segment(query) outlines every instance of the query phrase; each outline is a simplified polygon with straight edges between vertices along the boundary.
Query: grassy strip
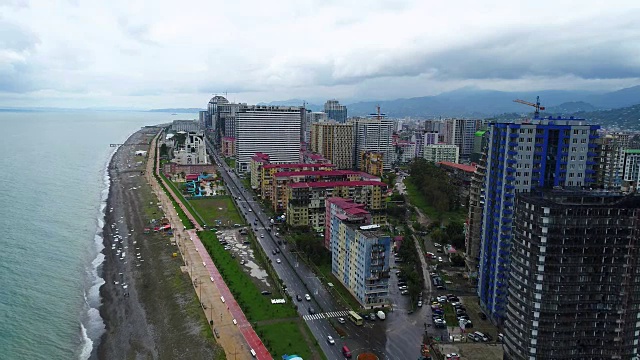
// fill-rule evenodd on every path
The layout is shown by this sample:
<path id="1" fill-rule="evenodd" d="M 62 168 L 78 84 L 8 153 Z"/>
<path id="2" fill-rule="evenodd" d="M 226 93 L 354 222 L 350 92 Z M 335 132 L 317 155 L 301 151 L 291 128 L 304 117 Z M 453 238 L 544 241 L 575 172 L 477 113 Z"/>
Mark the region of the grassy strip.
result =
<path id="1" fill-rule="evenodd" d="M 331 287 L 327 287 L 334 296 L 334 298 L 340 299 L 343 305 L 347 306 L 350 310 L 358 311 L 362 308 L 359 303 L 348 290 L 335 276 L 332 272 L 331 264 L 323 264 L 316 267 L 317 271 L 323 276 L 325 283 L 330 282 L 335 286 Z"/>
<path id="2" fill-rule="evenodd" d="M 206 248 L 228 287 L 250 322 L 273 319 L 297 317 L 297 313 L 290 303 L 274 305 L 270 301 L 270 297 L 262 295 L 260 291 L 253 283 L 249 275 L 243 271 L 238 261 L 232 258 L 230 253 L 220 244 L 214 232 L 208 231 L 201 231 L 199 236 Z M 271 281 L 278 281 L 278 279 L 271 279 Z"/>
<path id="3" fill-rule="evenodd" d="M 292 320 L 288 321 L 277 322 L 263 325 L 259 324 L 255 326 L 256 332 L 270 352 L 277 358 L 285 354 L 294 354 L 298 355 L 304 359 L 312 359 L 311 352 L 303 335 L 300 331 L 298 323 L 301 320 Z M 319 354 L 323 353 L 320 349 Z M 312 336 L 311 339 L 315 340 Z"/>
<path id="4" fill-rule="evenodd" d="M 193 229 L 194 225 L 178 204 L 171 194 L 165 186 L 163 182 L 161 177 L 155 174 L 154 174 L 159 184 L 165 193 L 171 201 L 182 223 L 186 229 Z"/>
<path id="5" fill-rule="evenodd" d="M 196 220 L 201 226 L 204 225 L 204 221 L 203 221 L 201 216 L 195 210 L 191 205 L 184 197 L 180 191 L 177 188 L 173 182 L 167 179 L 164 175 L 165 174 L 161 174 L 162 177 L 166 182 L 180 200 L 191 214 L 193 215 Z"/>
<path id="6" fill-rule="evenodd" d="M 448 303 L 447 302 L 444 306 L 445 320 L 447 322 L 447 326 L 450 327 L 458 327 L 459 323 L 454 309 L 452 305 Z"/>
<path id="7" fill-rule="evenodd" d="M 211 198 L 207 198 L 203 199 L 195 198 L 189 201 L 193 209 L 199 214 L 200 214 L 205 223 L 211 226 L 217 226 L 216 220 L 220 220 L 223 225 L 233 226 L 233 224 L 245 224 L 244 218 L 240 214 L 235 206 L 231 197 L 226 195 L 224 196 L 218 196 Z"/>
<path id="8" fill-rule="evenodd" d="M 414 183 L 410 181 L 406 181 L 405 184 L 406 185 L 407 197 L 412 205 L 413 205 L 420 209 L 422 213 L 433 221 L 438 220 L 446 224 L 450 222 L 464 222 L 466 218 L 466 211 L 464 207 L 459 210 L 460 211 L 440 213 L 427 203 L 423 196 L 422 196 Z"/>

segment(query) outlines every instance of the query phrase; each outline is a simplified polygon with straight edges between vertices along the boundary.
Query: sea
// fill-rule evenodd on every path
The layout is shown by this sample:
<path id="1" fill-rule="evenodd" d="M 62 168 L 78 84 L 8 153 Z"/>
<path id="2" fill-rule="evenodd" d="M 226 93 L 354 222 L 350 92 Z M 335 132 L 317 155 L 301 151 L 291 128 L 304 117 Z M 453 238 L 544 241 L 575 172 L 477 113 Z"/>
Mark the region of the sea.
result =
<path id="1" fill-rule="evenodd" d="M 32 111 L 26 112 L 0 111 L 0 238 L 0 359 L 89 359 L 106 327 L 98 311 L 101 301 L 98 288 L 105 282 L 100 276 L 103 259 L 102 230 L 107 197 L 109 190 L 108 163 L 116 148 L 109 145 L 122 143 L 142 126 L 166 123 L 176 119 L 195 119 L 195 114 L 172 115 L 167 113 L 115 111 Z"/>

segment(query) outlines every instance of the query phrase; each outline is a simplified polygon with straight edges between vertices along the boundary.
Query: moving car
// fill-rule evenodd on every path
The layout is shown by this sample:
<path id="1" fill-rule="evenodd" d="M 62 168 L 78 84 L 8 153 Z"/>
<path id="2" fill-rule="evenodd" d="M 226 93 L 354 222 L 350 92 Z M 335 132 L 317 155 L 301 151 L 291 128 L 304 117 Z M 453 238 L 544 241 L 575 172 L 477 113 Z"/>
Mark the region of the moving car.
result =
<path id="1" fill-rule="evenodd" d="M 311 301 L 311 298 L 309 294 L 305 294 L 305 298 L 307 301 Z"/>
<path id="2" fill-rule="evenodd" d="M 296 295 L 296 300 L 298 301 L 302 301 L 302 297 L 300 295 Z"/>
<path id="3" fill-rule="evenodd" d="M 335 344 L 335 341 L 332 336 L 327 336 L 327 339 L 328 343 L 332 345 Z"/>
<path id="4" fill-rule="evenodd" d="M 345 324 L 346 322 L 344 318 L 338 318 L 338 322 L 341 324 Z"/>
<path id="5" fill-rule="evenodd" d="M 278 257 L 278 259 L 276 259 L 276 261 L 279 265 L 281 262 L 281 261 Z"/>

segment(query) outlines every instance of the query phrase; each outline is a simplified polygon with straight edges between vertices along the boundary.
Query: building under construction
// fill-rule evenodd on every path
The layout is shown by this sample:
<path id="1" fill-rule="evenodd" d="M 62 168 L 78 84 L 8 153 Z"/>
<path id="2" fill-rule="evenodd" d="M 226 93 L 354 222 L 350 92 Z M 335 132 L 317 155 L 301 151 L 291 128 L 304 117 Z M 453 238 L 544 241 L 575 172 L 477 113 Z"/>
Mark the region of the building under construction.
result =
<path id="1" fill-rule="evenodd" d="M 640 256 L 640 196 L 601 191 L 544 190 L 516 194 L 514 225 L 509 271 L 508 302 L 504 327 L 504 339 L 505 359 L 637 359 L 640 324 Z"/>

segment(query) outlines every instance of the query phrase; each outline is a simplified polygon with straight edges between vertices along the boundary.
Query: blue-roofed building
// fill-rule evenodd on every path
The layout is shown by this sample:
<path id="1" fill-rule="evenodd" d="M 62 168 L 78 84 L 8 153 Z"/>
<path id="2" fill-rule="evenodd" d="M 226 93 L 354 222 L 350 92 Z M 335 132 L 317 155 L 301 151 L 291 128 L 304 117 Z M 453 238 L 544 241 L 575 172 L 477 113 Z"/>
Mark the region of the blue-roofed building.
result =
<path id="1" fill-rule="evenodd" d="M 596 163 L 596 142 L 599 126 L 587 124 L 583 119 L 550 118 L 514 122 L 494 122 L 489 124 L 489 134 L 487 154 L 486 174 L 483 186 L 485 197 L 485 205 L 482 218 L 481 243 L 478 283 L 478 293 L 481 305 L 494 322 L 499 324 L 503 322 L 505 314 L 513 223 L 514 196 L 519 192 L 528 192 L 535 188 L 589 188 L 594 183 Z"/>

